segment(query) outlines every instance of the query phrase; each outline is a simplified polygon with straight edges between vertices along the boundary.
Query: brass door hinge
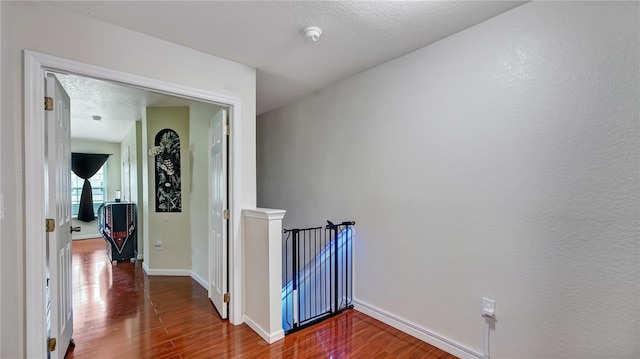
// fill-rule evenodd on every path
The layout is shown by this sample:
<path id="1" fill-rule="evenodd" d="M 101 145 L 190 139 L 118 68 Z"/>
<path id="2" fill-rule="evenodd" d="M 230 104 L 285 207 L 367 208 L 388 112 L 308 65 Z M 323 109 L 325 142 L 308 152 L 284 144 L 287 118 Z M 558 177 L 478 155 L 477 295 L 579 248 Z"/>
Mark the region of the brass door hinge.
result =
<path id="1" fill-rule="evenodd" d="M 45 221 L 45 225 L 46 231 L 47 233 L 54 232 L 55 228 L 55 220 L 51 218 L 47 218 Z"/>
<path id="2" fill-rule="evenodd" d="M 52 97 L 45 97 L 45 102 L 44 100 L 45 106 L 45 110 L 48 111 L 53 111 L 54 107 L 54 102 Z"/>
<path id="3" fill-rule="evenodd" d="M 223 300 L 225 303 L 229 303 L 230 301 L 230 295 L 227 291 L 227 293 L 224 293 Z"/>
<path id="4" fill-rule="evenodd" d="M 52 352 L 56 349 L 56 345 L 57 343 L 56 338 L 49 338 L 47 341 L 47 350 L 48 352 Z"/>
<path id="5" fill-rule="evenodd" d="M 225 209 L 223 212 L 223 217 L 226 221 L 227 220 L 230 218 L 230 211 L 229 209 Z"/>

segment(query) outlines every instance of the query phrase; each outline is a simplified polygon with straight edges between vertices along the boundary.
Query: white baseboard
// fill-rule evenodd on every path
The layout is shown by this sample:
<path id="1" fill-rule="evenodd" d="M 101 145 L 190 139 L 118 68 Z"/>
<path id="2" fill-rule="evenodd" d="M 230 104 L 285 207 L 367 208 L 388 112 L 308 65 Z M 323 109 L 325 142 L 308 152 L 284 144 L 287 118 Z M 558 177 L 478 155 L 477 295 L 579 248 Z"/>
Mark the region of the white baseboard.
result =
<path id="1" fill-rule="evenodd" d="M 144 270 L 145 274 L 149 275 L 149 270 L 147 262 L 144 262 L 143 260 L 142 264 L 143 272 Z"/>
<path id="2" fill-rule="evenodd" d="M 244 313 L 243 318 L 244 322 L 261 337 L 268 343 L 272 344 L 279 340 L 283 339 L 285 335 L 284 330 L 281 329 L 273 333 L 269 333 L 262 328 L 258 324 L 245 314 Z"/>
<path id="3" fill-rule="evenodd" d="M 209 289 L 207 283 L 207 281 L 203 279 L 203 278 L 193 271 L 191 271 L 190 274 L 191 278 L 192 278 L 201 285 L 204 289 L 208 291 Z"/>
<path id="4" fill-rule="evenodd" d="M 137 256 L 137 260 L 143 260 L 143 254 L 139 253 Z"/>
<path id="5" fill-rule="evenodd" d="M 88 234 L 76 235 L 72 236 L 72 240 L 81 240 L 98 238 L 102 238 L 101 234 L 97 233 L 93 233 L 95 234 Z"/>
<path id="6" fill-rule="evenodd" d="M 395 328 L 449 353 L 460 358 L 465 358 L 484 359 L 485 355 L 469 348 L 452 340 L 438 334 L 428 329 L 419 326 L 406 320 L 399 318 L 392 314 L 388 313 L 383 310 L 362 301 L 353 299 L 354 309 Z"/>
<path id="7" fill-rule="evenodd" d="M 145 262 L 143 262 L 143 268 L 147 275 L 154 276 L 188 276 L 192 275 L 190 270 L 180 269 L 149 269 Z"/>

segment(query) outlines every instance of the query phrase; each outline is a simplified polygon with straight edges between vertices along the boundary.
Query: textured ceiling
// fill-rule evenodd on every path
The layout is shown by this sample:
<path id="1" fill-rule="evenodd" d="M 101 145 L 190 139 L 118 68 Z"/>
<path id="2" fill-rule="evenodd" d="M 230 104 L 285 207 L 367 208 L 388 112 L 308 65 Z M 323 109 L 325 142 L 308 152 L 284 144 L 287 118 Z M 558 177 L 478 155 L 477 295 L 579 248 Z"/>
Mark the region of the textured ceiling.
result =
<path id="1" fill-rule="evenodd" d="M 125 137 L 136 121 L 142 118 L 142 114 L 146 107 L 178 106 L 188 106 L 194 101 L 160 94 L 89 78 L 63 74 L 55 74 L 61 84 L 68 94 L 71 100 L 71 137 L 118 143 Z M 94 120 L 92 116 L 100 116 L 100 121 Z"/>
<path id="2" fill-rule="evenodd" d="M 256 98 L 258 115 L 293 102 L 326 86 L 425 46 L 522 4 L 526 1 L 475 1 L 48 1 L 52 5 L 220 57 L 257 68 Z M 75 98 L 84 92 L 71 90 L 73 122 L 80 118 L 88 123 L 82 125 L 74 124 L 76 136 L 87 137 L 99 132 L 94 128 L 96 121 L 87 120 L 94 114 L 103 116 L 105 128 L 112 118 L 127 118 L 124 111 L 151 100 L 143 92 L 124 89 L 121 96 L 142 96 L 124 101 L 124 105 L 113 106 L 113 102 L 101 102 L 89 107 L 90 98 Z M 301 30 L 310 25 L 322 27 L 322 35 L 316 43 L 304 38 Z M 112 99 L 120 86 L 112 87 L 102 84 L 113 91 L 109 95 Z M 87 106 L 86 112 L 78 113 L 80 105 Z"/>
<path id="3" fill-rule="evenodd" d="M 91 17 L 257 68 L 257 110 L 259 114 L 278 108 L 333 83 L 422 47 L 520 5 L 522 1 L 240 1 L 52 1 L 51 4 Z M 301 36 L 302 29 L 309 25 L 320 26 L 324 32 L 318 42 L 314 43 Z"/>

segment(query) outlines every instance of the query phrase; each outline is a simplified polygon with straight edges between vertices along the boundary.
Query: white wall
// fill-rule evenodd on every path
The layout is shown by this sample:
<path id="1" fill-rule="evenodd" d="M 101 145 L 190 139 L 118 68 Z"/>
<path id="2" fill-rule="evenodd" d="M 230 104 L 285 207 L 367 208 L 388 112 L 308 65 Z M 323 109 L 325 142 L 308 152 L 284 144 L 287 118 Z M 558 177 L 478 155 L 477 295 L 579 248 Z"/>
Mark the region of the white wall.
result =
<path id="1" fill-rule="evenodd" d="M 146 134 L 148 146 L 152 148 L 157 132 L 168 128 L 174 130 L 178 135 L 180 140 L 181 212 L 156 212 L 155 162 L 153 157 L 148 157 L 148 181 L 146 185 L 149 199 L 148 207 L 143 208 L 143 212 L 148 210 L 148 229 L 149 251 L 145 253 L 144 261 L 148 269 L 155 270 L 178 270 L 183 271 L 182 275 L 189 275 L 191 270 L 191 247 L 190 218 L 191 166 L 189 148 L 190 139 L 189 128 L 189 107 L 148 107 L 146 111 Z M 154 247 L 156 241 L 162 241 L 162 249 Z"/>
<path id="2" fill-rule="evenodd" d="M 639 178 L 639 3 L 633 2 L 531 2 L 436 43 L 327 88 L 314 95 L 258 118 L 258 178 L 259 206 L 287 209 L 284 228 L 322 224 L 325 219 L 356 220 L 355 299 L 479 352 L 483 350 L 483 320 L 480 315 L 480 299 L 484 296 L 497 300 L 497 322 L 491 336 L 492 358 L 636 358 L 640 356 L 639 339 L 640 211 Z"/>
<path id="3" fill-rule="evenodd" d="M 140 126 L 141 130 L 140 141 L 141 146 L 139 149 L 142 154 L 141 158 L 142 170 L 141 176 L 142 180 L 139 189 L 142 193 L 141 197 L 142 197 L 141 205 L 142 209 L 142 233 L 140 237 L 142 238 L 142 252 L 144 257 L 150 250 L 149 225 L 149 215 L 150 211 L 149 204 L 149 184 L 150 178 L 149 168 L 150 158 L 148 155 L 148 148 L 154 143 L 147 140 L 147 119 L 146 108 L 143 112 Z M 143 259 L 143 268 L 148 265 L 145 264 L 146 260 Z"/>
<path id="4" fill-rule="evenodd" d="M 0 198 L 2 199 L 0 202 L 0 243 L 2 243 L 2 225 L 4 217 L 4 204 L 3 197 L 2 175 L 2 158 L 0 155 Z M 2 50 L 2 46 L 0 46 L 0 82 L 1 82 L 2 75 L 4 72 L 4 67 L 2 66 L 3 58 Z M 2 289 L 2 285 L 0 285 L 0 323 L 2 323 Z M 4 283 L 5 279 L 2 275 L 2 255 L 0 255 L 0 283 Z M 0 325 L 0 355 L 4 352 L 2 344 L 2 328 Z M 0 85 L 0 111 L 2 108 L 2 90 Z M 2 148 L 2 126 L 0 126 L 0 148 Z M 0 23 L 2 20 L 2 6 L 0 6 Z M 2 26 L 0 26 L 0 39 L 2 39 Z"/>
<path id="5" fill-rule="evenodd" d="M 143 205 L 149 204 L 148 203 L 148 197 L 146 204 L 144 199 L 143 170 L 147 163 L 142 159 L 147 157 L 147 153 L 145 149 L 142 145 L 143 139 L 142 122 L 141 120 L 136 122 L 136 137 L 137 151 L 136 155 L 137 159 L 137 189 L 138 193 L 137 198 L 138 230 L 139 228 L 138 237 L 138 254 L 144 256 L 145 250 L 143 243 L 144 233 L 144 224 L 143 211 Z M 142 111 L 145 112 L 142 116 L 146 116 L 146 111 Z"/>
<path id="6" fill-rule="evenodd" d="M 111 201 L 115 200 L 115 191 L 121 188 L 121 169 L 120 144 L 116 143 L 77 139 L 71 139 L 71 151 L 79 153 L 88 153 L 111 154 L 106 162 L 106 169 L 107 177 L 106 186 L 107 200 Z M 89 222 L 80 221 L 76 219 L 72 219 L 72 226 L 77 227 L 81 227 L 81 232 L 75 232 L 72 237 L 74 240 L 81 239 L 102 237 L 98 230 L 97 220 Z"/>
<path id="7" fill-rule="evenodd" d="M 199 281 L 206 283 L 208 276 L 208 201 L 209 195 L 208 186 L 209 180 L 208 171 L 209 121 L 222 108 L 216 105 L 199 102 L 193 102 L 189 108 L 189 122 L 190 142 L 189 147 L 190 151 L 192 175 L 190 198 L 191 208 L 190 226 L 191 236 L 191 255 L 192 273 L 196 275 Z"/>
<path id="8" fill-rule="evenodd" d="M 143 236 L 142 232 L 142 202 L 140 199 L 141 195 L 137 189 L 141 186 L 141 177 L 138 177 L 138 173 L 141 172 L 141 166 L 139 160 L 139 148 L 140 148 L 138 139 L 141 135 L 141 121 L 136 121 L 136 123 L 123 139 L 120 145 L 121 161 L 123 165 L 126 160 L 124 157 L 128 147 L 129 155 L 129 163 L 130 171 L 129 175 L 130 179 L 130 191 L 131 198 L 127 199 L 131 202 L 136 204 L 137 214 L 137 226 L 136 230 L 138 243 L 137 246 L 139 255 L 143 254 L 142 249 L 142 240 Z M 122 185 L 123 192 L 122 193 L 123 199 L 125 195 L 124 190 L 125 186 Z M 122 177 L 123 184 L 126 179 L 123 172 Z"/>
<path id="9" fill-rule="evenodd" d="M 24 284 L 24 260 L 26 253 L 24 247 L 24 221 L 23 110 L 23 89 L 22 68 L 23 50 L 27 49 L 93 65 L 104 67 L 170 83 L 241 99 L 241 127 L 236 129 L 242 138 L 242 149 L 236 152 L 236 162 L 241 168 L 241 178 L 236 178 L 242 198 L 237 208 L 256 206 L 255 156 L 255 69 L 213 56 L 73 13 L 46 3 L 25 1 L 15 2 L 1 1 L 1 52 L 2 80 L 1 137 L 0 159 L 2 170 L 2 192 L 5 196 L 5 203 L 12 204 L 2 225 L 3 248 L 0 254 L 2 267 L 0 336 L 3 343 L 12 343 L 11 347 L 3 345 L 0 358 L 24 357 L 27 331 L 24 326 L 25 311 Z M 235 233 L 241 233 L 238 225 Z"/>

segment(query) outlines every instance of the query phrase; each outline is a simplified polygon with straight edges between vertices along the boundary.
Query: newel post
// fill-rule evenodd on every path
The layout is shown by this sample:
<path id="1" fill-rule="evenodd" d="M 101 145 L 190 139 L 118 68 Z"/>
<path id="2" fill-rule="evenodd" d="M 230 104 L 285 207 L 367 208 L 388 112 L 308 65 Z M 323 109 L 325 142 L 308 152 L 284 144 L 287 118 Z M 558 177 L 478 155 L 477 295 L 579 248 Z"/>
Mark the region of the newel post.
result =
<path id="1" fill-rule="evenodd" d="M 245 298 L 244 309 L 244 322 L 270 344 L 284 338 L 284 331 L 282 327 L 282 235 L 282 220 L 286 212 L 286 210 L 257 208 L 255 209 L 242 209 L 243 218 L 244 256 L 244 272 L 245 276 L 244 291 Z"/>

